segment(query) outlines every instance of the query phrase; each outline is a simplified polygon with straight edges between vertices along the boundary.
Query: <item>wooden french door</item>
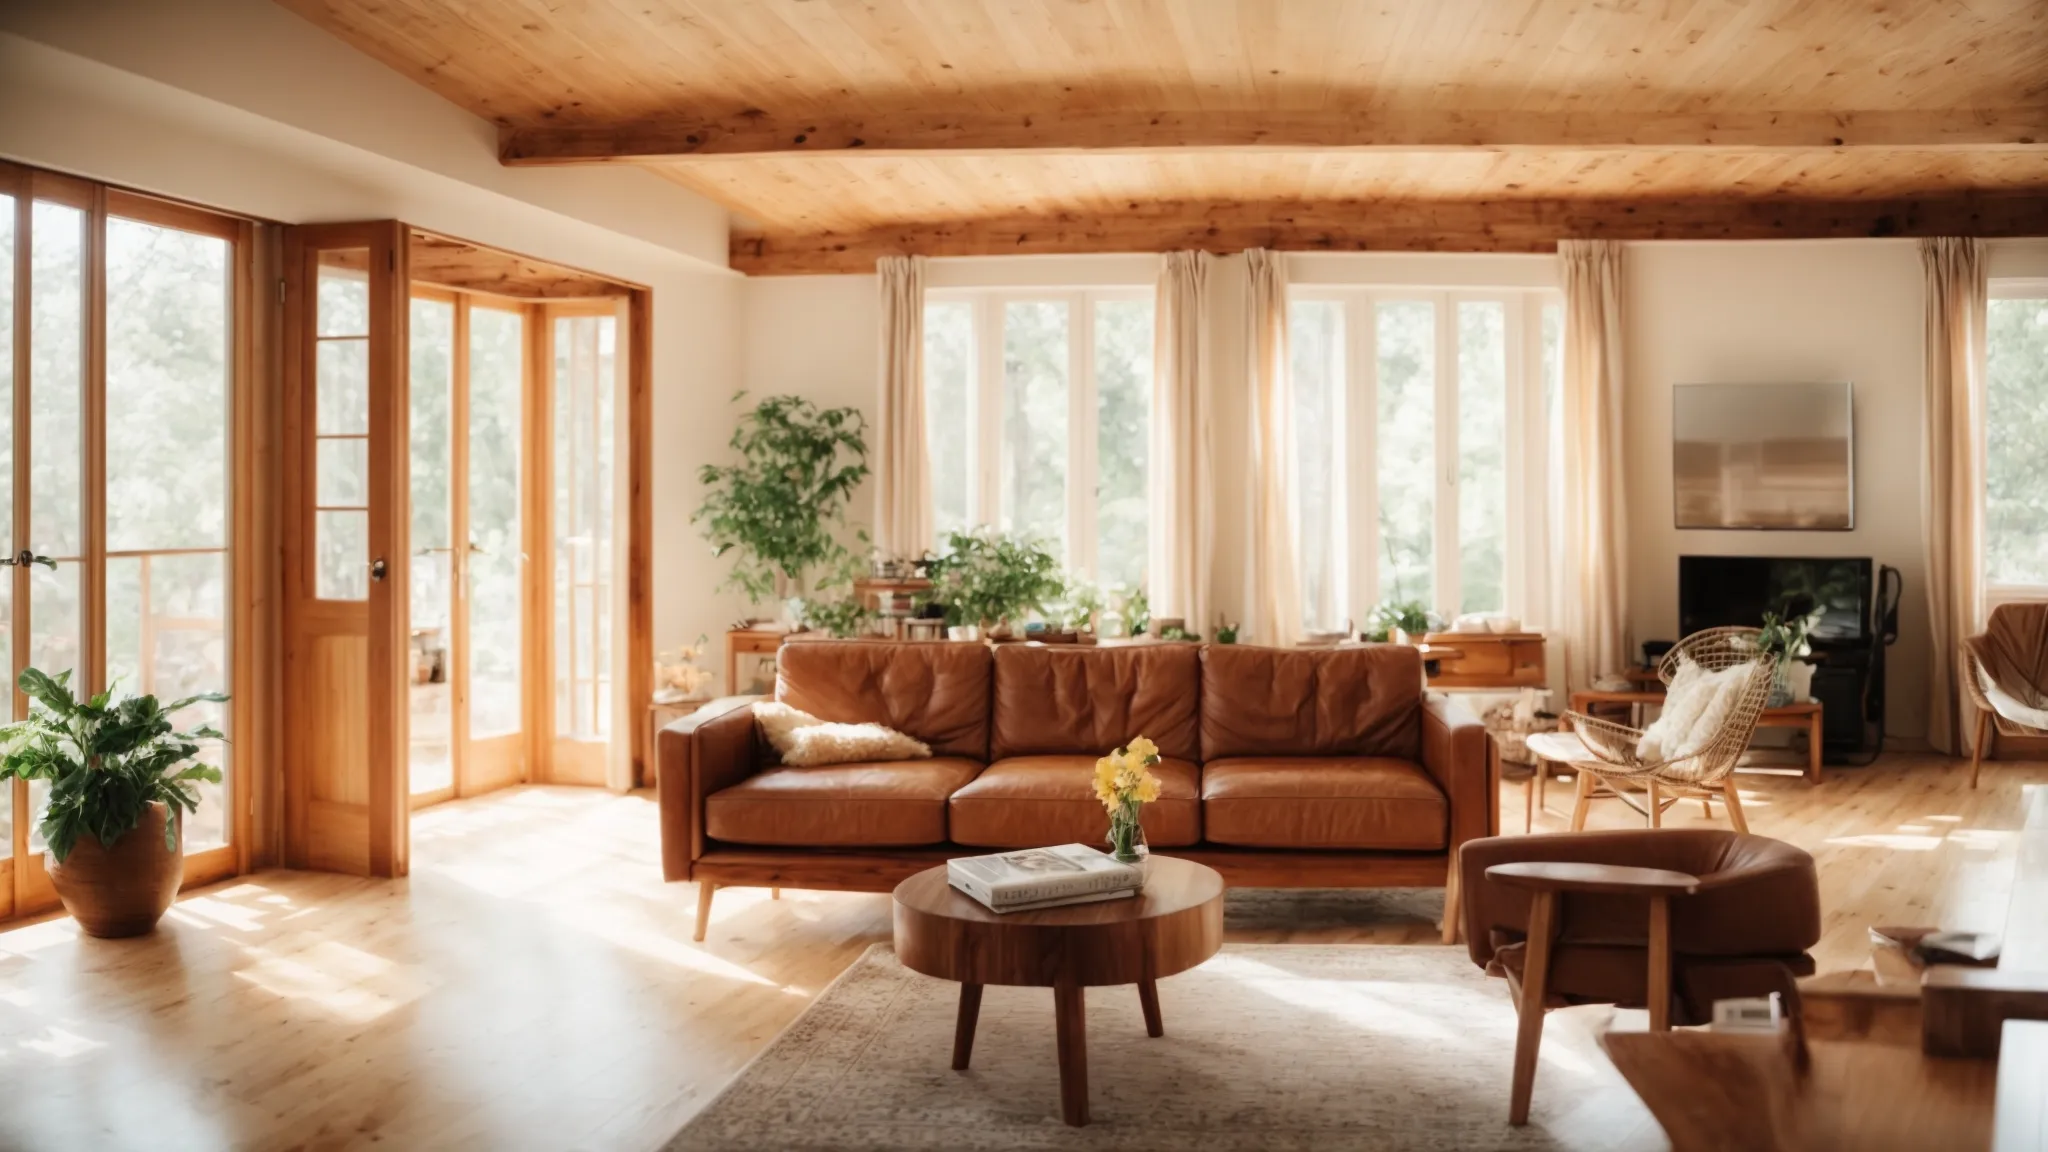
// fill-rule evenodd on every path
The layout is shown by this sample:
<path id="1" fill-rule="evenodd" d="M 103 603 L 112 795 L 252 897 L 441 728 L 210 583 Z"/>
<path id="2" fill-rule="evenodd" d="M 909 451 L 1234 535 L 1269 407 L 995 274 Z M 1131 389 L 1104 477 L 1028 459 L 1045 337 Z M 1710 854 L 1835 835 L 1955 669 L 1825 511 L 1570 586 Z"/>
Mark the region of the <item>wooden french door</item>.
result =
<path id="1" fill-rule="evenodd" d="M 380 876 L 405 875 L 408 866 L 407 693 L 411 663 L 406 612 L 410 577 L 407 472 L 407 236 L 402 224 L 387 222 L 291 227 L 286 236 L 286 317 L 285 498 L 286 862 L 293 866 Z"/>
<path id="2" fill-rule="evenodd" d="M 151 694 L 167 699 L 223 690 L 243 698 L 247 613 L 236 595 L 236 542 L 255 528 L 235 500 L 249 451 L 237 404 L 249 388 L 253 223 L 63 175 L 0 163 L 0 604 L 0 658 L 9 680 L 7 712 L 14 720 L 28 716 L 29 701 L 11 686 L 25 667 L 70 674 L 75 693 Z M 199 787 L 199 811 L 182 820 L 186 884 L 208 883 L 242 868 L 248 810 L 246 774 L 260 759 L 236 757 L 233 745 L 211 744 L 199 756 L 224 770 L 224 783 Z M 0 786 L 0 918 L 37 913 L 58 904 L 44 865 L 41 823 L 50 795 L 46 781 Z M 245 704 L 199 704 L 172 718 L 182 729 L 209 723 L 240 737 Z"/>
<path id="3" fill-rule="evenodd" d="M 410 464 L 411 516 L 409 792 L 413 808 L 492 790 L 527 779 L 531 747 L 528 689 L 531 640 L 529 583 L 531 454 L 534 307 L 523 302 L 414 284 L 410 304 Z"/>

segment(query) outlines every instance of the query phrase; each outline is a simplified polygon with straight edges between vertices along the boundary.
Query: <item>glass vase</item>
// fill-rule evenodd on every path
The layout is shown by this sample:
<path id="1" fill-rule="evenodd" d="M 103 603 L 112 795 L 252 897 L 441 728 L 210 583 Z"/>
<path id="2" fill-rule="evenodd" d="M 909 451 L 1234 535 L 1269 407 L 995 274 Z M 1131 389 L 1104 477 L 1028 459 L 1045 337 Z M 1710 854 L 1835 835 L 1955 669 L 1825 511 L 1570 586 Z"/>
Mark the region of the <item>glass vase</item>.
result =
<path id="1" fill-rule="evenodd" d="M 1149 873 L 1149 850 L 1142 825 L 1138 818 L 1135 805 L 1131 805 L 1112 814 L 1107 841 L 1112 857 L 1120 863 L 1140 868 L 1141 877 Z"/>

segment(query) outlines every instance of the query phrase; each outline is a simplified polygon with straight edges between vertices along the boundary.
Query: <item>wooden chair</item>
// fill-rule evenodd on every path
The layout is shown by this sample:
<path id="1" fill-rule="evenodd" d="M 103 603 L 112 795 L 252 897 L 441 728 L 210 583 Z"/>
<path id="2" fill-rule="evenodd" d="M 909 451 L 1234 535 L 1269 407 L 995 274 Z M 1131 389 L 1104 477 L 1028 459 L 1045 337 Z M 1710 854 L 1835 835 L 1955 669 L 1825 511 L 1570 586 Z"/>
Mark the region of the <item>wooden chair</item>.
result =
<path id="1" fill-rule="evenodd" d="M 1978 712 L 1972 745 L 1970 787 L 1977 788 L 1982 758 L 1987 750 L 1993 727 L 2001 737 L 2048 737 L 2048 602 L 2005 603 L 1992 610 L 1985 633 L 1968 638 L 1962 645 L 1963 682 Z"/>
<path id="2" fill-rule="evenodd" d="M 1579 778 L 1571 829 L 1581 831 L 1596 789 L 1603 786 L 1645 814 L 1651 827 L 1661 827 L 1662 812 L 1685 798 L 1698 799 L 1711 815 L 1711 800 L 1724 801 L 1730 822 L 1738 833 L 1748 830 L 1732 775 L 1755 730 L 1775 681 L 1776 660 L 1758 647 L 1759 629 L 1727 627 L 1706 630 L 1689 636 L 1665 655 L 1658 668 L 1659 678 L 1668 686 L 1686 660 L 1712 673 L 1741 665 L 1751 667 L 1739 698 L 1714 736 L 1682 756 L 1644 761 L 1637 752 L 1642 730 L 1573 711 L 1564 715 L 1570 731 L 1529 736 L 1529 748 L 1538 757 L 1570 765 Z M 1623 785 L 1640 786 L 1647 794 L 1647 803 L 1638 806 Z"/>

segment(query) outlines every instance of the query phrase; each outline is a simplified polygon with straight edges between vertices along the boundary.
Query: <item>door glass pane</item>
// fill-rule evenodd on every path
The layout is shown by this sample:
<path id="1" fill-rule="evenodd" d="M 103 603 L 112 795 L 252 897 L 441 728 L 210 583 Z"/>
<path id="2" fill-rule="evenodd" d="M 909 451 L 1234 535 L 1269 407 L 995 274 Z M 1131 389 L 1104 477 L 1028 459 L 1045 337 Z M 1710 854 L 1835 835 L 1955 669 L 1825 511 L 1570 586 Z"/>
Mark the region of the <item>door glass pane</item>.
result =
<path id="1" fill-rule="evenodd" d="M 924 353 L 926 438 L 933 500 L 934 548 L 941 546 L 949 534 L 975 525 L 974 448 L 978 441 L 974 424 L 974 403 L 976 355 L 973 305 L 966 301 L 942 301 L 926 304 L 924 322 Z"/>
<path id="2" fill-rule="evenodd" d="M 368 512 L 361 510 L 320 510 L 315 513 L 315 594 L 318 598 L 333 600 L 364 600 L 368 594 L 367 530 Z"/>
<path id="3" fill-rule="evenodd" d="M 1344 432 L 1345 332 L 1343 304 L 1328 300 L 1304 300 L 1289 304 L 1290 383 L 1293 395 L 1294 479 L 1299 522 L 1303 625 L 1314 632 L 1341 629 L 1348 614 L 1344 572 L 1345 504 L 1342 445 Z"/>
<path id="4" fill-rule="evenodd" d="M 413 793 L 440 791 L 453 786 L 452 615 L 454 600 L 452 540 L 454 304 L 442 300 L 414 299 L 410 302 L 410 441 L 411 533 L 410 630 L 411 656 L 409 780 Z"/>
<path id="5" fill-rule="evenodd" d="M 2048 585 L 2048 502 L 2042 495 L 2048 484 L 2048 298 L 1993 299 L 1988 304 L 1985 535 L 1986 579 L 1994 585 Z"/>
<path id="6" fill-rule="evenodd" d="M 225 240 L 112 217 L 106 230 L 106 403 L 107 546 L 110 551 L 223 547 L 226 543 L 230 310 L 229 245 Z"/>
<path id="7" fill-rule="evenodd" d="M 367 434 L 369 423 L 369 294 L 367 249 L 326 250 L 317 254 L 315 331 L 314 436 L 314 595 L 323 600 L 363 600 L 368 594 Z"/>
<path id="8" fill-rule="evenodd" d="M 80 607 L 79 563 L 64 563 L 54 571 L 35 566 L 30 573 L 29 665 L 55 673 L 78 668 L 83 646 Z M 48 781 L 32 781 L 31 786 L 31 831 L 30 852 L 41 852 L 46 846 L 40 832 L 40 822 L 48 801 Z M 74 676 L 73 690 L 83 689 Z"/>
<path id="9" fill-rule="evenodd" d="M 12 540 L 14 340 L 16 199 L 0 194 L 0 540 L 5 540 L 9 554 L 15 550 Z M 12 579 L 0 575 L 0 667 L 5 667 L 7 681 L 12 679 Z M 0 782 L 0 859 L 10 858 L 13 852 L 14 784 Z M 11 717 L 11 703 L 0 712 Z M 8 699 L 13 699 L 9 684 Z"/>
<path id="10" fill-rule="evenodd" d="M 1382 601 L 1419 602 L 1432 609 L 1435 492 L 1435 307 L 1427 300 L 1377 303 L 1377 484 L 1380 528 L 1379 593 Z"/>
<path id="11" fill-rule="evenodd" d="M 608 315 L 554 319 L 552 384 L 555 550 L 556 735 L 565 739 L 602 740 L 609 738 L 609 710 L 601 704 L 608 691 L 612 654 L 607 611 L 611 595 L 613 446 L 616 320 Z"/>
<path id="12" fill-rule="evenodd" d="M 1135 589 L 1145 583 L 1148 542 L 1147 478 L 1152 387 L 1153 305 L 1150 299 L 1096 301 L 1094 323 L 1097 416 L 1096 564 L 1098 580 Z M 1199 621 L 1188 624 L 1199 631 Z"/>
<path id="13" fill-rule="evenodd" d="M 470 312 L 469 451 L 469 518 L 470 721 L 473 740 L 520 731 L 521 611 L 520 457 L 523 320 L 519 314 L 478 307 Z"/>
<path id="14" fill-rule="evenodd" d="M 226 609 L 226 553 L 208 552 L 109 557 L 107 564 L 107 675 L 120 694 L 153 694 L 166 701 L 201 693 L 225 690 L 228 685 Z M 226 844 L 229 830 L 229 748 L 211 740 L 201 745 L 199 761 L 224 769 L 223 784 L 199 783 L 200 810 L 186 817 L 185 846 L 188 853 Z M 173 723 L 181 730 L 208 724 L 225 727 L 225 707 L 203 701 L 172 715 Z"/>
<path id="15" fill-rule="evenodd" d="M 226 610 L 231 287 L 227 241 L 113 217 L 107 223 L 107 520 L 110 552 L 106 570 L 107 682 L 119 694 L 152 694 L 166 700 L 229 688 Z M 226 745 L 210 741 L 200 749 L 199 760 L 223 769 L 222 784 L 198 783 L 200 810 L 186 817 L 185 846 L 189 853 L 228 843 L 230 755 Z M 224 706 L 203 702 L 171 717 L 179 729 L 225 724 Z M 205 551 L 150 554 L 165 549 L 209 549 Z"/>
<path id="16" fill-rule="evenodd" d="M 83 248 L 84 212 L 67 206 L 37 201 L 32 210 L 33 246 L 31 346 L 32 374 L 30 433 L 32 447 L 29 539 L 25 544 L 48 557 L 81 557 L 82 408 L 84 363 Z"/>
<path id="17" fill-rule="evenodd" d="M 1001 455 L 1000 518 L 1003 529 L 1040 538 L 1060 558 L 1066 555 L 1069 398 L 1069 318 L 1065 301 L 1021 301 L 1004 305 L 1004 414 Z"/>
<path id="18" fill-rule="evenodd" d="M 1505 304 L 1497 301 L 1460 301 L 1457 307 L 1458 339 L 1458 518 L 1461 612 L 1499 611 L 1504 608 L 1504 544 L 1506 529 L 1506 369 Z"/>

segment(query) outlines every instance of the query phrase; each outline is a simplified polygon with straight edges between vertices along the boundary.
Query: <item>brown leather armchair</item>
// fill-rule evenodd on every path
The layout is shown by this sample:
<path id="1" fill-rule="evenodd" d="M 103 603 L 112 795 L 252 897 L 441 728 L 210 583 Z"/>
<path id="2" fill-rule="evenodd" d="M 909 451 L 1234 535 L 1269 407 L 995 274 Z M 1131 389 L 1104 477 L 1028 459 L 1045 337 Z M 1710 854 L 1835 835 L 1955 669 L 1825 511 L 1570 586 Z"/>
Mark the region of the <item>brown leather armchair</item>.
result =
<path id="1" fill-rule="evenodd" d="M 1808 951 L 1820 938 L 1821 924 L 1815 865 L 1809 853 L 1782 841 L 1717 829 L 1607 831 L 1477 839 L 1462 845 L 1458 866 L 1465 932 L 1471 959 L 1491 975 L 1507 977 L 1521 1013 L 1510 1120 L 1526 1123 L 1544 1012 L 1550 1007 L 1597 1002 L 1650 1009 L 1652 1028 L 1709 1022 L 1715 1000 L 1783 993 L 1796 1005 L 1795 979 L 1815 969 Z"/>

